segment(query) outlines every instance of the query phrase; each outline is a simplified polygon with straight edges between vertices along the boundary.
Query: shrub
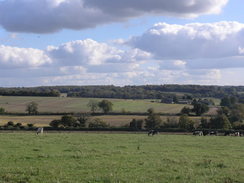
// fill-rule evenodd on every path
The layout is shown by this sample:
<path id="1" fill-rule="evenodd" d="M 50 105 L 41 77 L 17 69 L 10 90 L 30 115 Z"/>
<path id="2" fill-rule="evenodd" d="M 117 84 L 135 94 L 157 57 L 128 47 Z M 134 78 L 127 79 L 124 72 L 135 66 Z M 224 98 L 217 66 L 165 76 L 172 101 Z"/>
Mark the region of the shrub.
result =
<path id="1" fill-rule="evenodd" d="M 4 114 L 5 113 L 5 109 L 4 108 L 0 108 L 0 114 Z"/>
<path id="2" fill-rule="evenodd" d="M 72 116 L 68 115 L 64 115 L 63 117 L 62 115 L 61 121 L 61 125 L 63 125 L 65 127 L 72 127 L 76 126 L 76 122 L 77 120 Z"/>
<path id="3" fill-rule="evenodd" d="M 10 121 L 9 121 L 6 126 L 10 127 L 8 126 L 14 126 L 14 122 Z"/>
<path id="4" fill-rule="evenodd" d="M 110 126 L 105 122 L 102 120 L 98 118 L 95 119 L 91 122 L 89 124 L 89 128 L 106 128 Z"/>
<path id="5" fill-rule="evenodd" d="M 33 128 L 34 126 L 34 124 L 28 123 L 27 126 L 29 128 Z"/>
<path id="6" fill-rule="evenodd" d="M 181 115 L 179 121 L 179 127 L 183 129 L 192 130 L 194 129 L 194 121 L 193 121 L 190 119 L 189 118 L 187 115 Z"/>
<path id="7" fill-rule="evenodd" d="M 145 128 L 150 129 L 155 129 L 159 128 L 162 121 L 159 114 L 156 114 L 152 108 L 148 109 L 148 116 L 145 120 L 146 126 L 145 124 Z"/>
<path id="8" fill-rule="evenodd" d="M 130 128 L 137 129 L 138 129 L 138 130 L 143 128 L 143 123 L 144 121 L 143 120 L 139 120 L 133 119 L 130 123 Z"/>
<path id="9" fill-rule="evenodd" d="M 58 128 L 61 123 L 61 120 L 54 120 L 49 123 L 49 124 L 51 127 Z"/>

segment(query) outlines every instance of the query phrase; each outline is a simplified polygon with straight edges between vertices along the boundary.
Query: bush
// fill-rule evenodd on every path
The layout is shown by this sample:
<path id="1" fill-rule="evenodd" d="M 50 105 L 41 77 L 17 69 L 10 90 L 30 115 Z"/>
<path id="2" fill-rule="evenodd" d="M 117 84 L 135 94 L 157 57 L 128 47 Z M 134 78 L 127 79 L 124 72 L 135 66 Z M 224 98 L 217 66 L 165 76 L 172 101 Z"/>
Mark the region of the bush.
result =
<path id="1" fill-rule="evenodd" d="M 14 126 L 14 122 L 10 121 L 5 125 L 9 127 L 10 126 L 14 127 L 12 126 Z"/>
<path id="2" fill-rule="evenodd" d="M 190 108 L 185 106 L 185 107 L 182 108 L 181 113 L 181 114 L 185 114 L 189 115 L 191 113 L 192 109 L 190 109 Z"/>
<path id="3" fill-rule="evenodd" d="M 179 126 L 180 128 L 189 130 L 189 131 L 194 129 L 194 121 L 193 121 L 186 115 L 181 115 L 179 121 Z"/>
<path id="4" fill-rule="evenodd" d="M 33 128 L 34 126 L 34 124 L 28 123 L 27 126 L 29 128 Z"/>
<path id="5" fill-rule="evenodd" d="M 50 122 L 49 125 L 54 128 L 58 128 L 60 126 L 61 122 L 61 120 L 54 120 Z"/>
<path id="6" fill-rule="evenodd" d="M 130 128 L 141 130 L 143 127 L 143 123 L 144 121 L 143 120 L 139 120 L 133 119 L 130 123 Z"/>
<path id="7" fill-rule="evenodd" d="M 98 118 L 95 119 L 91 122 L 89 124 L 89 128 L 108 128 L 109 126 L 107 123 L 102 120 Z"/>
<path id="8" fill-rule="evenodd" d="M 0 108 L 0 114 L 4 114 L 5 113 L 5 109 L 4 108 Z"/>
<path id="9" fill-rule="evenodd" d="M 112 102 L 111 102 L 107 100 L 102 100 L 102 101 L 98 103 L 99 108 L 105 113 L 105 114 L 111 111 L 112 111 L 112 106 L 113 106 Z"/>
<path id="10" fill-rule="evenodd" d="M 63 117 L 62 115 L 61 122 L 60 121 L 61 125 L 63 125 L 65 127 L 72 127 L 76 126 L 76 124 L 77 120 L 72 116 L 68 115 L 64 115 Z"/>
<path id="11" fill-rule="evenodd" d="M 149 109 L 148 110 L 148 116 L 145 120 L 146 126 L 145 124 L 145 128 L 150 130 L 151 129 L 157 129 L 159 128 L 162 121 L 159 114 L 156 114 L 152 108 L 151 108 Z"/>

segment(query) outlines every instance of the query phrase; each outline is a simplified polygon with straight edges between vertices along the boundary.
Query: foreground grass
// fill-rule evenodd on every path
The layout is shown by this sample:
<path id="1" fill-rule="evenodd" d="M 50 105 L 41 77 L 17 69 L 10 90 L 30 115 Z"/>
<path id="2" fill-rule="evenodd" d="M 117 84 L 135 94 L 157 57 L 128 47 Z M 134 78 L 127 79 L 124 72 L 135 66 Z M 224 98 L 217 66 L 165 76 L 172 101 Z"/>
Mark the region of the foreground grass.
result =
<path id="1" fill-rule="evenodd" d="M 113 182 L 156 182 L 177 182 L 181 183 L 186 182 L 210 182 L 229 183 L 233 182 L 238 183 L 244 182 L 244 161 L 243 157 L 244 147 L 244 139 L 240 137 L 205 137 L 162 135 L 149 137 L 145 134 L 91 134 L 81 133 L 45 134 L 42 136 L 36 136 L 31 133 L 15 133 L 11 134 L 0 134 L 0 182 L 23 183 L 63 183 L 98 182 L 102 183 Z"/>

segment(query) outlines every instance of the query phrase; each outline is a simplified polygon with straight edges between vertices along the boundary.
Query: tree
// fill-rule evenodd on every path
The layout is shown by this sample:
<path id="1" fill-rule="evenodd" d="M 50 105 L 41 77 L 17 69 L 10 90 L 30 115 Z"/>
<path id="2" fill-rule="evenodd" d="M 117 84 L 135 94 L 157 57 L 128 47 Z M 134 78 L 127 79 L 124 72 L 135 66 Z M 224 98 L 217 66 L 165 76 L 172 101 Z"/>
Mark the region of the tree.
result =
<path id="1" fill-rule="evenodd" d="M 173 97 L 173 101 L 176 105 L 179 101 L 178 100 L 178 98 L 175 94 Z"/>
<path id="2" fill-rule="evenodd" d="M 236 97 L 233 96 L 229 97 L 225 96 L 227 97 L 222 98 L 221 101 L 220 105 L 223 106 L 230 107 L 234 106 L 237 102 L 238 101 Z"/>
<path id="3" fill-rule="evenodd" d="M 192 111 L 196 113 L 197 116 L 201 116 L 202 114 L 207 112 L 209 109 L 208 105 L 198 102 L 194 102 Z"/>
<path id="4" fill-rule="evenodd" d="M 133 119 L 130 123 L 130 128 L 136 129 L 137 130 L 141 130 L 143 127 L 143 120 L 137 119 Z"/>
<path id="5" fill-rule="evenodd" d="M 95 100 L 89 100 L 88 104 L 87 105 L 90 109 L 91 112 L 94 113 L 96 112 L 99 106 L 98 107 L 98 102 Z"/>
<path id="6" fill-rule="evenodd" d="M 162 121 L 159 114 L 156 114 L 152 108 L 151 108 L 149 109 L 148 110 L 148 116 L 145 120 L 146 125 L 145 126 L 146 129 L 150 130 L 159 128 L 161 123 L 162 123 Z"/>
<path id="7" fill-rule="evenodd" d="M 192 110 L 193 109 L 189 109 L 191 108 L 185 106 L 185 107 L 182 108 L 181 113 L 181 114 L 185 114 L 189 115 Z"/>
<path id="8" fill-rule="evenodd" d="M 35 102 L 30 102 L 28 105 L 27 103 L 26 110 L 28 113 L 29 114 L 37 114 L 38 112 L 38 104 Z"/>
<path id="9" fill-rule="evenodd" d="M 101 109 L 104 113 L 108 113 L 108 112 L 112 111 L 112 107 L 113 105 L 110 101 L 106 100 L 102 100 L 102 101 L 98 103 L 99 108 L 101 108 Z"/>
<path id="10" fill-rule="evenodd" d="M 61 125 L 63 125 L 65 127 L 75 127 L 76 126 L 76 122 L 77 120 L 72 116 L 68 115 L 64 115 L 63 117 L 62 115 L 61 121 Z"/>
<path id="11" fill-rule="evenodd" d="M 216 129 L 231 129 L 232 127 L 232 126 L 229 120 L 225 114 L 219 114 L 213 118 L 210 119 L 210 127 Z"/>
<path id="12" fill-rule="evenodd" d="M 79 118 L 77 120 L 79 127 L 86 127 L 86 125 L 89 120 L 89 115 L 87 114 L 81 114 Z"/>
<path id="13" fill-rule="evenodd" d="M 192 130 L 194 129 L 194 122 L 186 115 L 181 115 L 179 121 L 179 127 L 183 129 Z"/>
<path id="14" fill-rule="evenodd" d="M 106 128 L 110 126 L 105 122 L 102 120 L 98 118 L 95 119 L 91 122 L 89 124 L 89 128 Z"/>
<path id="15" fill-rule="evenodd" d="M 4 114 L 5 113 L 5 109 L 1 107 L 0 110 L 0 114 Z"/>
<path id="16" fill-rule="evenodd" d="M 10 121 L 5 125 L 8 126 L 14 126 L 14 122 Z"/>
<path id="17" fill-rule="evenodd" d="M 52 120 L 49 124 L 50 126 L 54 128 L 58 128 L 60 125 L 61 124 L 61 120 Z"/>
<path id="18" fill-rule="evenodd" d="M 210 125 L 207 118 L 203 118 L 203 116 L 200 121 L 200 127 L 206 129 L 210 128 Z"/>

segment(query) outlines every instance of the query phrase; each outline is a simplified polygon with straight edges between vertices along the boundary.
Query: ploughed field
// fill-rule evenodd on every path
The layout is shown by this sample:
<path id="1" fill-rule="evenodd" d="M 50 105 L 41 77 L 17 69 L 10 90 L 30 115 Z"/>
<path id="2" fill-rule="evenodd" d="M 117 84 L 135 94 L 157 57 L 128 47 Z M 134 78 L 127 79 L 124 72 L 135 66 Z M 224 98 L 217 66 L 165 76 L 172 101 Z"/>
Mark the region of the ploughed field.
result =
<path id="1" fill-rule="evenodd" d="M 244 182 L 244 141 L 243 137 L 204 136 L 206 137 L 186 135 L 157 135 L 149 138 L 146 134 L 106 134 L 84 133 L 48 133 L 38 136 L 33 133 L 0 133 L 0 182 L 5 182 L 18 183 L 22 182 L 35 183 L 52 183 L 56 182 L 63 183 L 98 182 L 102 183 L 113 182 L 132 182 L 130 183 L 143 182 L 169 182 L 180 183 L 185 182 L 190 183 L 216 182 L 220 183 L 229 182 L 241 183 Z"/>
<path id="2" fill-rule="evenodd" d="M 36 102 L 38 105 L 38 111 L 41 112 L 53 113 L 72 112 L 76 113 L 77 112 L 89 112 L 90 110 L 87 105 L 90 100 L 95 100 L 99 102 L 104 99 L 79 98 L 75 98 L 45 97 L 27 97 L 5 96 L 0 96 L 0 107 L 2 107 L 8 112 L 12 112 L 25 113 L 26 107 L 27 104 L 32 101 Z M 188 105 L 180 104 L 164 104 L 154 100 L 136 100 L 114 99 L 106 99 L 113 103 L 113 112 L 121 113 L 122 112 L 137 112 L 142 113 L 146 112 L 150 108 L 154 108 L 156 112 L 175 114 L 180 112 L 183 107 Z"/>

